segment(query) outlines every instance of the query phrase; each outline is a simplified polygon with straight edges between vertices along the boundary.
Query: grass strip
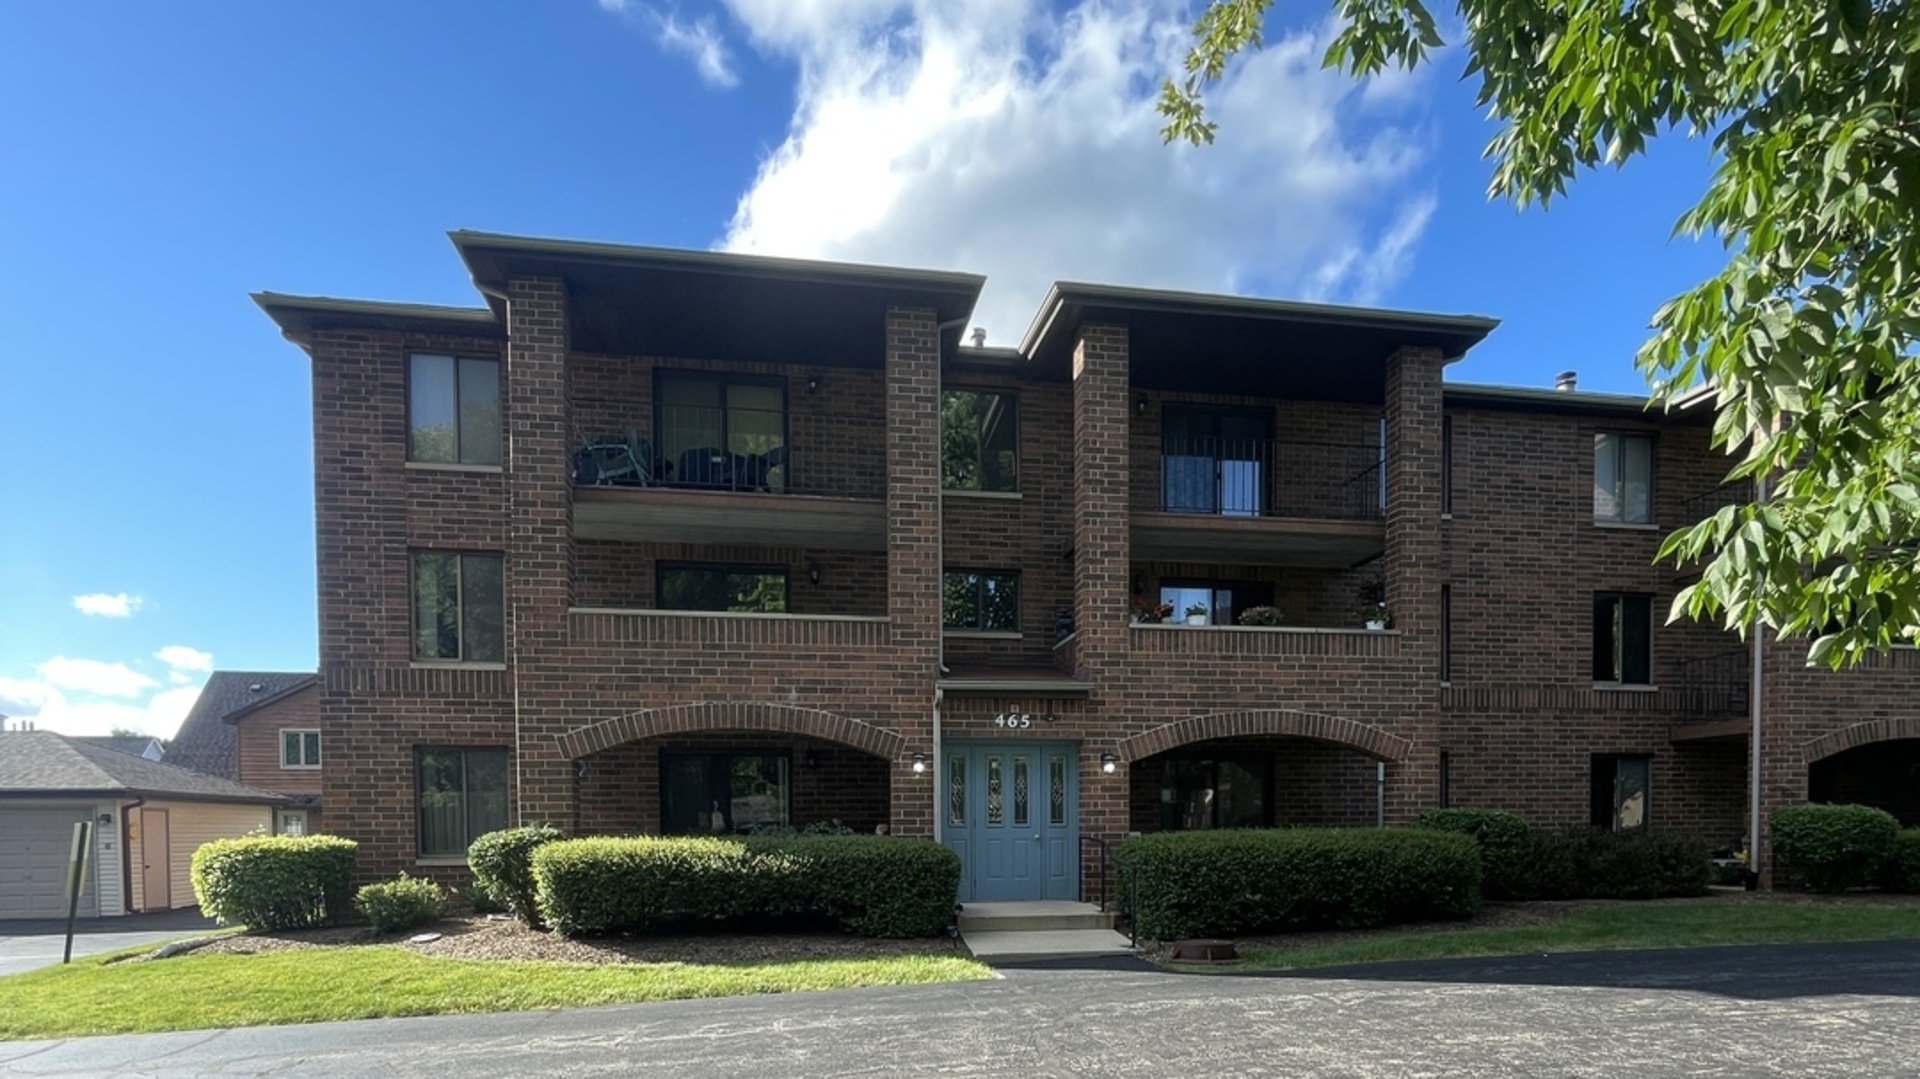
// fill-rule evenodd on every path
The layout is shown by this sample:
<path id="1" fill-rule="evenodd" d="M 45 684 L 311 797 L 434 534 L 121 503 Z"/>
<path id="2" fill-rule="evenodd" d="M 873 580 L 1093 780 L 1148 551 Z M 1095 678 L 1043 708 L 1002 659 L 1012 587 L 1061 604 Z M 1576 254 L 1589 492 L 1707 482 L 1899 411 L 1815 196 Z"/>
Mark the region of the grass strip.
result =
<path id="1" fill-rule="evenodd" d="M 917 955 L 849 960 L 804 960 L 750 965 L 604 964 L 436 959 L 391 946 L 289 950 L 253 954 L 190 954 L 159 961 L 106 965 L 106 956 L 0 978 L 0 1041 L 392 1017 L 559 1008 L 678 999 L 967 980 L 991 976 L 988 968 L 966 957 Z"/>
<path id="2" fill-rule="evenodd" d="M 1431 959 L 1636 949 L 1667 949 L 1735 945 L 1824 942 L 1920 937 L 1920 908 L 1848 905 L 1844 903 L 1738 903 L 1705 901 L 1698 905 L 1623 905 L 1577 913 L 1547 925 L 1480 929 L 1452 929 L 1435 926 L 1298 949 L 1270 949 L 1245 952 L 1243 963 L 1214 970 L 1286 969 Z"/>

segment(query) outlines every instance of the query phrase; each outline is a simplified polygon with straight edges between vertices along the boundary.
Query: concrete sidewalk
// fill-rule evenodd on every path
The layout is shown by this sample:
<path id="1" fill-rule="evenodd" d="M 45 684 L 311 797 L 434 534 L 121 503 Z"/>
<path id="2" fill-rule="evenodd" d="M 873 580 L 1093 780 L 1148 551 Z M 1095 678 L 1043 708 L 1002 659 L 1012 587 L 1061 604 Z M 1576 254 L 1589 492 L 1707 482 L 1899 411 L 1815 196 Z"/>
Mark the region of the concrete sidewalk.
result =
<path id="1" fill-rule="evenodd" d="M 106 918 L 77 919 L 72 953 L 75 958 L 136 947 L 152 945 L 210 930 L 216 923 L 201 915 L 197 908 Z M 0 921 L 0 977 L 60 963 L 65 945 L 65 920 L 33 919 Z"/>

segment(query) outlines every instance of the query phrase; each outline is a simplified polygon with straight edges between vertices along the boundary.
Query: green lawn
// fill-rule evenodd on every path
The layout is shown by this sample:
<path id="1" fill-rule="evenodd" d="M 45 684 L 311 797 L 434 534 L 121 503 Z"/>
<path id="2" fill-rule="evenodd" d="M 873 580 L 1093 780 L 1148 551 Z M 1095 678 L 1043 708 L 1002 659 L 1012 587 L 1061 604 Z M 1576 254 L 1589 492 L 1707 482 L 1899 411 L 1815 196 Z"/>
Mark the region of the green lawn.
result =
<path id="1" fill-rule="evenodd" d="M 241 954 L 190 954 L 159 961 L 106 965 L 102 957 L 0 978 L 0 1040 L 9 1040 L 437 1014 L 524 1010 L 761 993 L 967 980 L 988 977 L 989 968 L 965 957 L 920 955 L 858 960 L 810 960 L 756 965 L 590 964 L 436 959 L 390 945 Z"/>
<path id="2" fill-rule="evenodd" d="M 1920 907 L 1858 904 L 1841 901 L 1770 902 L 1764 901 L 1704 900 L 1696 904 L 1625 904 L 1574 914 L 1548 925 L 1506 928 L 1464 929 L 1430 926 L 1318 946 L 1245 952 L 1243 963 L 1218 970 L 1297 968 L 1393 961 L 1538 953 L 1677 948 L 1745 944 L 1819 942 L 1920 937 Z"/>

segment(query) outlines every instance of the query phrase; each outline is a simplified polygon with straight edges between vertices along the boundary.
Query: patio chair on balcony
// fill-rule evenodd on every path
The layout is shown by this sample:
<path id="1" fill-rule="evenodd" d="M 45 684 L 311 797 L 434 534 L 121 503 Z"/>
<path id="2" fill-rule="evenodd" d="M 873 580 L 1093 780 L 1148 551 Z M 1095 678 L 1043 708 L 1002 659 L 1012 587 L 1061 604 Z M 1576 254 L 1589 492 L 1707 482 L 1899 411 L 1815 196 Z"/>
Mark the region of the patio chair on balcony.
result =
<path id="1" fill-rule="evenodd" d="M 679 485 L 718 490 L 747 491 L 771 491 L 770 473 L 787 462 L 789 455 L 786 446 L 779 446 L 764 454 L 739 454 L 715 447 L 699 447 L 683 451 L 678 458 L 677 481 Z"/>
<path id="2" fill-rule="evenodd" d="M 606 435 L 591 440 L 574 457 L 575 485 L 589 485 L 653 486 L 665 482 L 670 466 L 657 460 L 649 442 L 630 429 L 622 435 Z"/>

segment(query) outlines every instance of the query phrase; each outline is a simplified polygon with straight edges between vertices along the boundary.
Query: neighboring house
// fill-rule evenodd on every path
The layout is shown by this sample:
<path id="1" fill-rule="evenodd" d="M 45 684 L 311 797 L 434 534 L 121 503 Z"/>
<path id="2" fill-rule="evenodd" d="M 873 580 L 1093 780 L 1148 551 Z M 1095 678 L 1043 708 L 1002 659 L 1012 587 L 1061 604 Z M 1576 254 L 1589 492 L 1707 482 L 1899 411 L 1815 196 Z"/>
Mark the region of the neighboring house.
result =
<path id="1" fill-rule="evenodd" d="M 1746 820 L 1748 655 L 1733 635 L 1664 618 L 1688 572 L 1652 563 L 1661 535 L 1731 499 L 1704 406 L 1649 413 L 1638 397 L 1443 383 L 1443 371 L 1495 328 L 1492 320 L 1070 283 L 1053 286 L 1017 348 L 961 341 L 983 279 L 959 274 L 454 232 L 453 242 L 486 304 L 472 309 L 259 294 L 255 300 L 312 359 L 320 649 L 318 705 L 327 829 L 361 841 L 360 873 L 458 872 L 474 836 L 514 822 L 549 822 L 573 832 L 711 832 L 822 821 L 939 839 L 963 856 L 963 898 L 1070 898 L 1093 889 L 1105 844 L 1135 831 L 1252 825 L 1404 823 L 1437 804 L 1509 807 L 1544 825 L 1680 828 L 1732 844 Z M 1920 820 L 1909 770 L 1920 765 L 1920 667 L 1907 649 L 1843 675 L 1802 668 L 1803 641 L 1765 648 L 1762 810 L 1814 796 L 1867 800 Z M 1270 605 L 1285 613 L 1278 627 L 1240 625 L 1242 612 Z M 1392 627 L 1366 630 L 1383 598 Z"/>
<path id="2" fill-rule="evenodd" d="M 162 759 L 165 751 L 160 739 L 149 736 L 78 736 L 77 740 L 157 762 Z"/>
<path id="3" fill-rule="evenodd" d="M 281 796 L 50 732 L 0 732 L 0 919 L 64 917 L 68 911 L 64 890 L 75 823 L 93 821 L 93 841 L 78 913 L 87 917 L 194 906 L 189 867 L 194 850 L 209 840 L 268 831 Z"/>
<path id="4" fill-rule="evenodd" d="M 317 679 L 312 672 L 267 672 L 217 671 L 212 674 L 167 752 L 165 762 L 287 796 L 287 804 L 276 811 L 272 830 L 277 834 L 316 834 L 321 828 L 321 738 Z"/>

